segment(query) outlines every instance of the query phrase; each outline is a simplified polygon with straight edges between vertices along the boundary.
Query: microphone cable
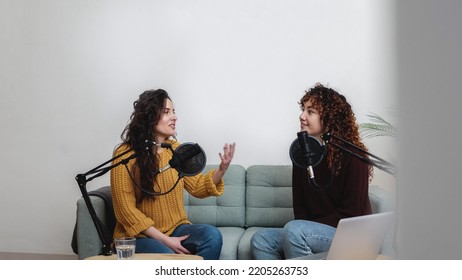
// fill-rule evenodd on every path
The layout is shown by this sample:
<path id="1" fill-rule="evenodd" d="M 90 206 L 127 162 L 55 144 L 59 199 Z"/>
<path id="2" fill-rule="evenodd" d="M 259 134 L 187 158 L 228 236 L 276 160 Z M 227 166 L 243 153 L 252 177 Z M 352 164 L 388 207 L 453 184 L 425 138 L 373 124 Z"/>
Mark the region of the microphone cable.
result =
<path id="1" fill-rule="evenodd" d="M 164 192 L 152 192 L 144 189 L 140 186 L 137 184 L 130 171 L 129 170 L 127 165 L 125 165 L 125 167 L 133 184 L 143 192 L 150 195 L 156 196 L 160 196 L 165 195 L 169 193 L 174 190 L 182 177 L 180 175 L 174 185 L 168 190 Z M 157 175 L 161 173 L 158 173 L 155 178 L 155 183 L 158 184 L 157 181 Z"/>
<path id="2" fill-rule="evenodd" d="M 307 169 L 307 172 L 310 186 L 311 186 L 314 191 L 318 191 L 318 192 L 326 190 L 328 188 L 333 185 L 334 177 L 330 171 L 329 172 L 329 182 L 324 186 L 319 186 L 316 182 L 314 177 L 311 177 L 311 173 L 309 169 Z"/>
<path id="3" fill-rule="evenodd" d="M 164 192 L 156 192 L 154 189 L 155 184 L 159 185 L 157 182 L 157 176 L 165 171 L 159 170 L 155 175 L 155 183 L 153 187 L 153 192 L 145 189 L 138 185 L 134 177 L 131 173 L 128 167 L 128 161 L 124 162 L 123 164 L 125 167 L 133 184 L 144 193 L 154 196 L 160 196 L 165 195 L 169 193 L 175 189 L 181 179 L 185 176 L 193 176 L 197 174 L 204 168 L 206 159 L 205 158 L 205 154 L 198 144 L 185 143 L 179 146 L 176 151 L 172 149 L 171 145 L 169 144 L 164 147 L 162 143 L 161 147 L 168 148 L 172 153 L 172 158 L 169 162 L 168 168 L 173 167 L 178 173 L 178 178 L 174 185 L 171 188 Z M 200 168 L 197 170 L 184 170 L 181 161 L 185 155 L 186 161 L 191 160 L 198 155 L 200 155 L 193 163 L 193 169 Z M 152 155 L 147 146 L 145 151 L 148 153 L 148 157 L 152 164 Z M 154 142 L 146 141 L 146 145 L 152 146 Z M 183 147 L 187 147 L 187 145 L 192 146 L 188 148 L 190 149 L 182 150 Z M 180 150 L 184 152 L 177 154 L 175 153 Z M 190 166 L 187 167 L 191 168 Z"/>
<path id="4" fill-rule="evenodd" d="M 130 171 L 128 167 L 128 162 L 123 163 L 123 164 L 133 184 L 144 193 L 154 196 L 160 196 L 165 195 L 169 193 L 175 189 L 180 180 L 180 179 L 184 177 L 180 174 L 174 185 L 168 190 L 164 192 L 156 192 L 154 189 L 154 192 L 149 191 L 143 188 L 139 185 L 137 184 L 135 179 Z M 144 150 L 148 153 L 148 157 L 150 161 L 152 161 L 151 154 L 148 149 Z M 160 173 L 158 172 L 155 176 L 155 184 L 153 185 L 158 185 L 157 181 L 157 177 Z M 169 147 L 165 147 L 167 148 L 173 151 L 170 145 Z"/>

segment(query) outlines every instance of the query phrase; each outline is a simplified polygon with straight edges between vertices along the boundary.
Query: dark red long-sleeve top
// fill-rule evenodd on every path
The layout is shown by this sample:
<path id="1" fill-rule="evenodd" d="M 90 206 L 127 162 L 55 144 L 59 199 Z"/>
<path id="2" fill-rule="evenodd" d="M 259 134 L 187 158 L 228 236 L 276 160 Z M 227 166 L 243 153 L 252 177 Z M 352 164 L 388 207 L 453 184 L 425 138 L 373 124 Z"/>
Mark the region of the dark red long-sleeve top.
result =
<path id="1" fill-rule="evenodd" d="M 311 186 L 306 169 L 302 169 L 294 165 L 293 169 L 292 182 L 293 204 L 295 219 L 301 219 L 313 221 L 336 227 L 340 219 L 350 217 L 371 214 L 371 208 L 368 191 L 369 185 L 369 178 L 368 165 L 362 162 L 358 159 L 350 155 L 343 155 L 343 167 L 338 175 L 334 177 L 331 185 L 328 185 L 332 178 L 325 158 L 316 166 L 314 167 L 315 179 L 316 184 L 322 187 L 329 186 L 322 190 L 316 190 Z"/>

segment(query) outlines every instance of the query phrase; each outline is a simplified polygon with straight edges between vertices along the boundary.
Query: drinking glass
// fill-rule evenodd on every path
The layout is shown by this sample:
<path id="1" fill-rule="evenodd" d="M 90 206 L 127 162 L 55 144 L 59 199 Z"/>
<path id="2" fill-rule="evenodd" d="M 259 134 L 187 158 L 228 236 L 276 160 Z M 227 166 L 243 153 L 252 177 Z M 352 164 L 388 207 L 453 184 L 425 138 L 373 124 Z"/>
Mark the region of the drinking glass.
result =
<path id="1" fill-rule="evenodd" d="M 136 243 L 136 238 L 132 237 L 123 237 L 119 238 L 115 238 L 115 246 L 117 253 L 117 255 L 119 260 L 130 260 L 134 259 Z"/>

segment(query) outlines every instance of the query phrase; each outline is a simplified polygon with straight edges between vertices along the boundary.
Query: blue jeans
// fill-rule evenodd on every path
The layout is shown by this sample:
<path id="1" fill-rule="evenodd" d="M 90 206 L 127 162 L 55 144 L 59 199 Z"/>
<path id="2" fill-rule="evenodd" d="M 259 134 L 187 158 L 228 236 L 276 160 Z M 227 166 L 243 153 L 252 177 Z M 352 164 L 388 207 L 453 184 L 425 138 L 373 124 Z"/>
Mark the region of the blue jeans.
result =
<path id="1" fill-rule="evenodd" d="M 258 230 L 251 239 L 252 252 L 255 259 L 266 260 L 274 260 L 295 258 L 322 252 L 328 251 L 335 233 L 336 229 L 331 226 L 315 222 L 304 220 L 294 220 L 289 222 L 282 228 L 266 228 Z"/>
<path id="2" fill-rule="evenodd" d="M 218 260 L 220 255 L 222 246 L 222 236 L 219 230 L 214 226 L 203 224 L 185 224 L 177 227 L 170 236 L 174 237 L 178 237 L 189 234 L 189 237 L 180 243 L 193 254 L 201 256 L 206 260 Z M 174 254 L 175 252 L 159 241 L 152 238 L 145 237 L 141 238 L 137 238 L 136 245 L 136 252 L 141 253 L 169 253 Z"/>

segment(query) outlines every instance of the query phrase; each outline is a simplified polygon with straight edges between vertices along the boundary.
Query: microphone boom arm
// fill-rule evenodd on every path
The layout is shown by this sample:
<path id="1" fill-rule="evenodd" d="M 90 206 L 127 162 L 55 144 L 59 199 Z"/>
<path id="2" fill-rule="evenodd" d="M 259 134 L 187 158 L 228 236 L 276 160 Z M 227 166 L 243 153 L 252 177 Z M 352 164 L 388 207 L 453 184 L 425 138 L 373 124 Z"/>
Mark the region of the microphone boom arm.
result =
<path id="1" fill-rule="evenodd" d="M 113 252 L 112 247 L 112 237 L 105 227 L 104 223 L 99 219 L 93 206 L 86 188 L 86 184 L 90 181 L 105 174 L 114 168 L 118 166 L 123 164 L 127 164 L 131 159 L 138 157 L 141 152 L 148 148 L 152 146 L 152 142 L 146 141 L 144 149 L 139 150 L 129 157 L 115 164 L 108 166 L 108 164 L 134 150 L 133 149 L 129 149 L 107 161 L 90 170 L 83 174 L 78 174 L 75 178 L 78 184 L 83 197 L 99 237 L 102 243 L 102 248 L 101 255 L 112 255 Z M 95 174 L 88 178 L 86 177 L 93 174 Z"/>
<path id="2" fill-rule="evenodd" d="M 359 159 L 367 164 L 378 168 L 394 176 L 395 176 L 396 172 L 396 167 L 391 163 L 353 144 L 341 138 L 330 133 L 326 133 L 322 135 L 322 138 L 326 144 L 330 144 L 347 153 Z M 370 158 L 365 157 L 358 154 L 342 146 L 335 143 L 330 142 L 331 137 L 363 153 L 368 155 Z"/>

